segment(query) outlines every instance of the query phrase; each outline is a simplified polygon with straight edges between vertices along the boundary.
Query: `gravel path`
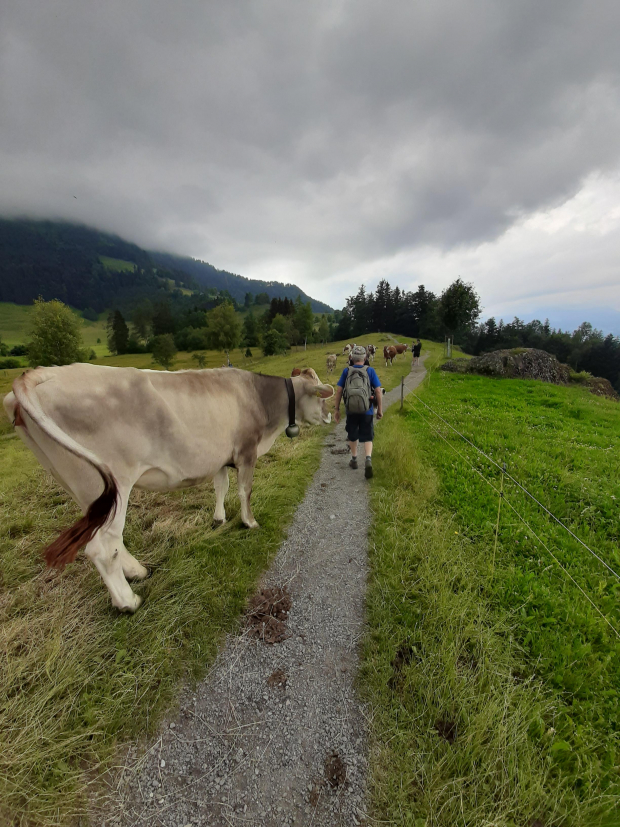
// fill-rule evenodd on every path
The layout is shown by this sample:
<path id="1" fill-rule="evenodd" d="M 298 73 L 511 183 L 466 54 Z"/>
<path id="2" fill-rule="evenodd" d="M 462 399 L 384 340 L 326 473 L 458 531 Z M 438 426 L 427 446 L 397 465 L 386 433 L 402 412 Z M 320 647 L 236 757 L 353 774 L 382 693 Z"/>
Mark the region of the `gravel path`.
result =
<path id="1" fill-rule="evenodd" d="M 251 637 L 248 631 L 229 638 L 206 678 L 192 691 L 184 690 L 177 716 L 164 724 L 159 737 L 144 748 L 130 747 L 123 772 L 109 781 L 109 790 L 91 814 L 91 823 L 100 827 L 239 825 L 262 827 L 356 825 L 365 823 L 367 748 L 364 710 L 353 687 L 358 666 L 358 643 L 363 633 L 370 514 L 363 459 L 358 471 L 351 471 L 343 424 L 326 437 L 321 463 L 270 570 L 265 575 L 260 587 L 287 586 L 292 602 L 286 623 L 288 638 L 272 645 Z M 422 381 L 426 370 L 420 365 L 405 380 L 410 390 Z M 400 399 L 400 386 L 384 396 L 384 408 Z"/>

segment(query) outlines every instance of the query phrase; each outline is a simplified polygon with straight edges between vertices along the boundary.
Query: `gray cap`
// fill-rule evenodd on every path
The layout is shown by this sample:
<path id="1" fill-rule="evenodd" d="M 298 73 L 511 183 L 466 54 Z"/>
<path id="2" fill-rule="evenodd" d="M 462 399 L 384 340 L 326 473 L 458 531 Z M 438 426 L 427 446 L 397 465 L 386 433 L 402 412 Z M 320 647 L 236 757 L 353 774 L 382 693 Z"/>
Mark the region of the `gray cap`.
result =
<path id="1" fill-rule="evenodd" d="M 351 355 L 354 360 L 359 359 L 366 359 L 366 349 L 362 346 L 357 346 L 352 349 Z"/>

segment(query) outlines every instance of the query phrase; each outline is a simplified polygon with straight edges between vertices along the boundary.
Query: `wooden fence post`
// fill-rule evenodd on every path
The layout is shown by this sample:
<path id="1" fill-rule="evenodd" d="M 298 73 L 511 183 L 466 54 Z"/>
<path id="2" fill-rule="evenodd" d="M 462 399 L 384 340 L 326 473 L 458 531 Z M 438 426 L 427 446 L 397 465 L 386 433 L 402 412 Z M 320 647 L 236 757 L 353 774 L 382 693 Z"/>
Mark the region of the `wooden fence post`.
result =
<path id="1" fill-rule="evenodd" d="M 404 409 L 403 408 L 404 396 L 404 377 L 401 377 L 401 391 L 400 410 Z"/>

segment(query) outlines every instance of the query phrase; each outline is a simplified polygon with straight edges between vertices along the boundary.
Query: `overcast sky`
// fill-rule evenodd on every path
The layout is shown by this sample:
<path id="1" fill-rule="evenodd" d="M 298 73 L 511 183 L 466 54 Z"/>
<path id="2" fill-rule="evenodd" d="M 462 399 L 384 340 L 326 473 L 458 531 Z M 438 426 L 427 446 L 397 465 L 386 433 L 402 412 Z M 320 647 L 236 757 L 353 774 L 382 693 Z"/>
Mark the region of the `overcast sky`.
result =
<path id="1" fill-rule="evenodd" d="M 75 0 L 7 0 L 0 6 L 0 213 L 74 219 L 117 233 L 144 246 L 189 255 L 245 276 L 295 282 L 311 295 L 338 308 L 362 281 L 373 289 L 381 276 L 407 290 L 421 283 L 438 293 L 458 276 L 476 285 L 487 316 L 546 315 L 561 325 L 572 316 L 620 334 L 620 3 L 616 0 L 452 0 L 377 0 L 249 2 L 242 0 L 109 0 L 98 4 Z"/>

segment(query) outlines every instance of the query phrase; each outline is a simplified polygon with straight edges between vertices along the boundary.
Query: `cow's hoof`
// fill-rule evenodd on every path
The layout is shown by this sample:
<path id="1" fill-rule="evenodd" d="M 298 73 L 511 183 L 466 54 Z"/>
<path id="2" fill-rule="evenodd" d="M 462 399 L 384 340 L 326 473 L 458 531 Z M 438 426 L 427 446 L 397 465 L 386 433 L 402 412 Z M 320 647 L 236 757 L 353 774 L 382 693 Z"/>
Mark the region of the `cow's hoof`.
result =
<path id="1" fill-rule="evenodd" d="M 123 570 L 127 580 L 136 580 L 141 581 L 146 579 L 150 577 L 152 573 L 150 569 L 141 565 L 133 567 L 127 571 Z"/>
<path id="2" fill-rule="evenodd" d="M 245 527 L 249 529 L 257 529 L 261 527 L 259 525 L 255 520 L 250 523 L 244 523 Z"/>
<path id="3" fill-rule="evenodd" d="M 120 612 L 132 614 L 139 608 L 143 601 L 143 599 L 140 595 L 133 594 L 133 600 L 128 604 L 118 608 Z"/>
<path id="4" fill-rule="evenodd" d="M 221 519 L 216 519 L 214 518 L 212 522 L 212 527 L 215 528 L 226 524 L 226 520 L 225 518 Z"/>

